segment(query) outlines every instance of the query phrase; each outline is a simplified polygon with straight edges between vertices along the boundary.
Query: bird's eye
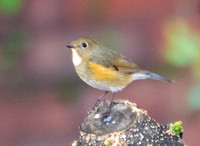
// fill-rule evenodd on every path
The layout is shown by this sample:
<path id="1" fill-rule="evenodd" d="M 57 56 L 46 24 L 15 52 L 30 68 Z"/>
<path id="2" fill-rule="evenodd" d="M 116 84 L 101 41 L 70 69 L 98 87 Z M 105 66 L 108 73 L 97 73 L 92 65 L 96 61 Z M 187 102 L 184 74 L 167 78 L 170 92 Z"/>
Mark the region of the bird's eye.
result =
<path id="1" fill-rule="evenodd" d="M 87 43 L 83 42 L 85 43 L 82 43 L 82 47 L 85 48 L 87 47 Z"/>

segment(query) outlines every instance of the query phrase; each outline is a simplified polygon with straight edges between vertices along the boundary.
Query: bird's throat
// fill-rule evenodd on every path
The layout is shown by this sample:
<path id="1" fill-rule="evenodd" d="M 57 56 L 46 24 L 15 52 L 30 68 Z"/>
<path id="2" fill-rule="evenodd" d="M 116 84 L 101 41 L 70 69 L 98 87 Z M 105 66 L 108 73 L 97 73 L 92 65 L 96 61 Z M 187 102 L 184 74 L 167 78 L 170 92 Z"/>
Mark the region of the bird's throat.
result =
<path id="1" fill-rule="evenodd" d="M 72 49 L 72 59 L 74 66 L 78 66 L 82 61 L 82 60 L 79 54 L 78 54 L 76 49 Z"/>

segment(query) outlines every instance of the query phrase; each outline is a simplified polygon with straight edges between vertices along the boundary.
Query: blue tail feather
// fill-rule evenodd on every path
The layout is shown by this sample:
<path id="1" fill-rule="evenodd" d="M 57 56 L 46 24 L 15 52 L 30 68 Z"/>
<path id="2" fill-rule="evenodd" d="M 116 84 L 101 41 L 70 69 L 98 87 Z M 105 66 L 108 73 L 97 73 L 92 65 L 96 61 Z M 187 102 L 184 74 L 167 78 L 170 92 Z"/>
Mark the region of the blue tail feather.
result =
<path id="1" fill-rule="evenodd" d="M 175 82 L 173 81 L 168 79 L 156 74 L 152 73 L 148 72 L 150 73 L 145 73 L 146 75 L 153 79 L 163 80 L 169 82 Z"/>

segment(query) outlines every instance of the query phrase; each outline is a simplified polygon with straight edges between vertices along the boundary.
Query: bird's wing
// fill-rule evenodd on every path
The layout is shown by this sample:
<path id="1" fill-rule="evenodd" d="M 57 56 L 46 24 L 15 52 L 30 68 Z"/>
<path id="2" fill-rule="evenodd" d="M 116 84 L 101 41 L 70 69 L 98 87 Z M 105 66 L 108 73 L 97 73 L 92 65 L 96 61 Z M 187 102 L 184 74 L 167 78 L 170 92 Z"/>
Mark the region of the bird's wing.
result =
<path id="1" fill-rule="evenodd" d="M 91 61 L 98 64 L 103 66 L 107 68 L 110 68 L 117 71 L 127 74 L 132 74 L 140 71 L 141 69 L 135 64 L 131 62 L 127 59 L 118 53 L 115 52 L 110 50 L 106 49 L 106 51 L 101 51 L 97 53 L 95 53 L 91 59 L 89 60 Z M 95 54 L 98 54 L 98 56 L 96 55 Z"/>
<path id="2" fill-rule="evenodd" d="M 97 64 L 102 66 L 103 67 L 111 69 L 122 73 L 129 74 L 131 75 L 133 80 L 144 79 L 150 78 L 152 79 L 161 80 L 169 82 L 175 82 L 173 81 L 158 75 L 150 72 L 146 70 L 142 69 L 135 64 L 130 61 L 123 56 L 118 53 L 114 52 L 110 50 L 105 50 L 107 51 L 101 51 L 97 53 L 94 53 L 93 58 L 92 57 L 90 61 L 91 61 Z M 95 54 L 98 54 L 98 56 L 95 56 Z"/>
<path id="3" fill-rule="evenodd" d="M 118 71 L 126 74 L 131 74 L 141 71 L 139 70 L 143 70 L 141 69 L 135 64 L 131 62 L 125 58 L 120 58 L 116 60 L 114 64 L 114 67 L 115 65 L 118 69 Z"/>

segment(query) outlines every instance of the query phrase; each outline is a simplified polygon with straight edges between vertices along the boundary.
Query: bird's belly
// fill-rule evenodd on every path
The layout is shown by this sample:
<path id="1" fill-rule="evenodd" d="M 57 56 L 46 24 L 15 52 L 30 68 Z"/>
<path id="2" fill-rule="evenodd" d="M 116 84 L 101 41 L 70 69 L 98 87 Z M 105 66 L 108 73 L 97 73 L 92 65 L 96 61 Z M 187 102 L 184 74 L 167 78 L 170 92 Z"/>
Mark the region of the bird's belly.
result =
<path id="1" fill-rule="evenodd" d="M 117 82 L 119 83 L 115 82 L 101 81 L 93 80 L 89 80 L 84 82 L 88 83 L 87 84 L 91 86 L 100 90 L 115 92 L 121 91 L 122 89 L 126 87 L 129 83 L 123 84 L 125 83 Z"/>
<path id="2" fill-rule="evenodd" d="M 95 88 L 106 91 L 116 92 L 121 90 L 128 85 L 131 81 L 131 75 L 129 75 L 113 70 L 100 66 L 101 67 L 93 66 L 88 67 L 90 68 L 86 67 L 80 67 L 76 68 L 76 70 L 80 78 L 89 85 Z"/>

